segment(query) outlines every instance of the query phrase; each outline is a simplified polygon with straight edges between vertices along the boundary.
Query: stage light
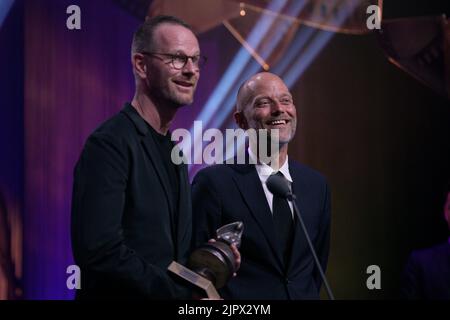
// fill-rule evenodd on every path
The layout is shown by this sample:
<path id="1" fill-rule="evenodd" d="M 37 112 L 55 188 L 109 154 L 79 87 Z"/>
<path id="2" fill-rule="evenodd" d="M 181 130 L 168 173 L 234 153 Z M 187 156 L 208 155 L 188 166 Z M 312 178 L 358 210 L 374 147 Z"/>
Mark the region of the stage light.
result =
<path id="1" fill-rule="evenodd" d="M 246 15 L 245 4 L 246 3 L 241 2 L 240 5 L 240 16 L 244 16 Z"/>

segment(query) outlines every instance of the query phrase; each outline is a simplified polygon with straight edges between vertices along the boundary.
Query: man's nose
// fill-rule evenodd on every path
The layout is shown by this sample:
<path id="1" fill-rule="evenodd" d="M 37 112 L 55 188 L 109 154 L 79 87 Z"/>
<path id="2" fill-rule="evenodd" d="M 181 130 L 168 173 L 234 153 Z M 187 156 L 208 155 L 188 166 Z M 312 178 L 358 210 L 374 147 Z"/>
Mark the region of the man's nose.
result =
<path id="1" fill-rule="evenodd" d="M 190 74 L 192 75 L 199 71 L 198 65 L 197 67 L 194 63 L 193 64 L 192 58 L 188 58 L 185 65 L 182 70 L 183 73 L 186 74 Z"/>
<path id="2" fill-rule="evenodd" d="M 271 112 L 274 114 L 279 114 L 284 112 L 284 106 L 279 102 L 280 101 L 274 100 L 272 104 Z"/>

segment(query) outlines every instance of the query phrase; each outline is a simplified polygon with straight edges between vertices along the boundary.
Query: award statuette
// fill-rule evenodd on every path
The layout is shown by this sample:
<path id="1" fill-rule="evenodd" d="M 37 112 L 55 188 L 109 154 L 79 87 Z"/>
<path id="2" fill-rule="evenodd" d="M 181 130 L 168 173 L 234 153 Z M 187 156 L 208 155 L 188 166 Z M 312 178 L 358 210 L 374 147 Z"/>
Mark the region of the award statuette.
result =
<path id="1" fill-rule="evenodd" d="M 230 246 L 234 243 L 239 248 L 241 242 L 241 238 L 243 230 L 243 222 L 235 222 L 223 226 L 216 231 L 216 242 L 207 242 L 192 252 L 188 261 L 188 268 L 174 261 L 169 265 L 168 269 L 182 278 L 202 289 L 206 292 L 208 298 L 213 299 L 221 299 L 216 289 L 222 288 L 238 269 L 235 263 L 235 258 Z"/>

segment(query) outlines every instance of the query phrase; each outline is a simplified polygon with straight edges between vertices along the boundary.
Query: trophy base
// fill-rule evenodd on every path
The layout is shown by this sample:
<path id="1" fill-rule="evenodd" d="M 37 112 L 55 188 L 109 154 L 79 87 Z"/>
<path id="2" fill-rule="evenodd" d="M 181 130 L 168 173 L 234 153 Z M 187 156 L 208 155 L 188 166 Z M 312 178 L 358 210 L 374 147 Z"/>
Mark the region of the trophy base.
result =
<path id="1" fill-rule="evenodd" d="M 217 300 L 221 298 L 211 281 L 203 277 L 189 269 L 178 263 L 174 261 L 168 266 L 168 270 L 205 291 L 208 299 L 212 299 Z"/>

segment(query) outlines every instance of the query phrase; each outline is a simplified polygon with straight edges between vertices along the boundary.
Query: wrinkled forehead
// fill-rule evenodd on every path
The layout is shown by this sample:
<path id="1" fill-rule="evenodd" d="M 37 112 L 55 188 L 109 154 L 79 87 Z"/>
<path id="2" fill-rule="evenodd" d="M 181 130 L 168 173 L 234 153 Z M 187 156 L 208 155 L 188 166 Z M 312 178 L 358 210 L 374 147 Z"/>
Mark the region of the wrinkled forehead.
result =
<path id="1" fill-rule="evenodd" d="M 240 111 L 244 109 L 248 105 L 253 103 L 257 97 L 265 96 L 275 98 L 279 98 L 286 95 L 292 97 L 289 90 L 282 80 L 277 76 L 273 74 L 264 72 L 265 73 L 260 73 L 254 76 L 245 82 L 239 90 L 237 100 L 237 110 Z"/>
<path id="2" fill-rule="evenodd" d="M 249 82 L 248 87 L 249 85 L 249 90 L 252 96 L 265 95 L 277 96 L 285 94 L 290 94 L 289 90 L 280 78 L 274 78 L 266 80 L 262 79 Z"/>
<path id="3" fill-rule="evenodd" d="M 256 77 L 248 82 L 247 87 L 247 96 L 246 94 L 247 101 L 252 100 L 259 96 L 278 97 L 285 95 L 290 95 L 289 90 L 284 83 L 279 77 L 265 74 Z"/>
<path id="4" fill-rule="evenodd" d="M 181 25 L 171 24 L 166 23 L 157 27 L 154 32 L 154 43 L 156 50 L 163 52 L 182 52 L 188 55 L 195 55 L 200 53 L 199 44 L 197 39 L 193 32 Z"/>

